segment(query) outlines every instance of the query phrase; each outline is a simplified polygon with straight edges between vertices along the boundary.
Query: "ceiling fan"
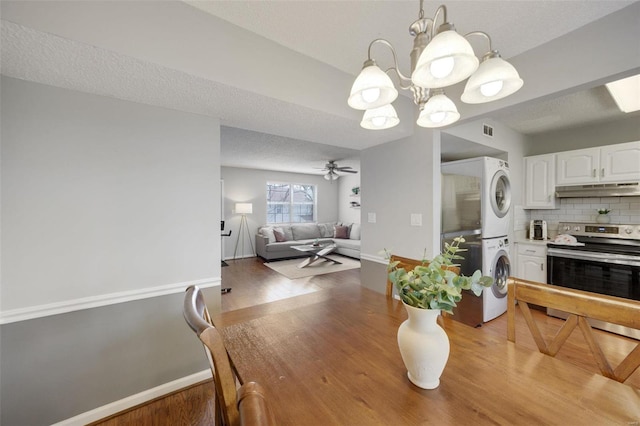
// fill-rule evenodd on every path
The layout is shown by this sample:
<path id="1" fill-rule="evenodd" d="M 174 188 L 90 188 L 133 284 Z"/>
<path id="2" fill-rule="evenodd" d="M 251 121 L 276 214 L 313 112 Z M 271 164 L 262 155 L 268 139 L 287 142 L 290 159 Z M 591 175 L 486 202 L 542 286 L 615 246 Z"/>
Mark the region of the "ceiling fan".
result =
<path id="1" fill-rule="evenodd" d="M 341 176 L 337 173 L 357 173 L 357 171 L 352 169 L 352 167 L 347 166 L 343 167 L 339 167 L 334 160 L 329 160 L 326 164 L 324 169 L 322 170 L 327 172 L 324 177 L 325 179 L 331 181 L 336 180 Z"/>

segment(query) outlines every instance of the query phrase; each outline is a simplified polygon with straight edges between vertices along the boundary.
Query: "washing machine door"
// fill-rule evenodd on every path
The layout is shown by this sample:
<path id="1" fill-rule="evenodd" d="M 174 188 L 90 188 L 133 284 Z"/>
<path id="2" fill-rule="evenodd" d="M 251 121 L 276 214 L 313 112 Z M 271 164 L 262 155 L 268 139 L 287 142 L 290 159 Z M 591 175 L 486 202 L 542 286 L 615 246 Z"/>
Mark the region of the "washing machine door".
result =
<path id="1" fill-rule="evenodd" d="M 496 298 L 504 298 L 507 294 L 507 283 L 511 268 L 508 253 L 504 250 L 500 250 L 494 259 L 491 271 L 494 282 L 491 288 L 492 292 Z"/>
<path id="2" fill-rule="evenodd" d="M 509 177 L 504 170 L 499 170 L 492 178 L 490 186 L 490 197 L 492 209 L 495 215 L 500 218 L 504 217 L 509 211 L 511 203 L 511 187 Z"/>

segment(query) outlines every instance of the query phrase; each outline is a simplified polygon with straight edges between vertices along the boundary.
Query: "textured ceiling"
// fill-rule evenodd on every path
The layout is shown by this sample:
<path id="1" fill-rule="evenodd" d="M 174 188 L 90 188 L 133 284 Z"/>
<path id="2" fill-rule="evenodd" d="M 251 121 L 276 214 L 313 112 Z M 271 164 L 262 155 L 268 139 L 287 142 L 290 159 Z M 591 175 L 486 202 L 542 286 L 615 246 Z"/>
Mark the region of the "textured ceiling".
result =
<path id="1" fill-rule="evenodd" d="M 358 126 L 361 114 L 346 107 L 347 92 L 364 59 L 369 41 L 379 37 L 387 38 L 398 50 L 401 69 L 408 73 L 408 56 L 412 41 L 406 29 L 417 16 L 419 1 L 137 1 L 118 2 L 64 1 L 2 1 L 2 75 L 65 88 L 220 118 L 222 126 L 222 164 L 254 168 L 257 160 L 264 169 L 265 158 L 278 169 L 311 172 L 328 160 L 350 158 L 364 148 L 411 135 L 413 130 L 410 120 L 403 120 L 400 126 L 384 132 L 365 131 Z M 624 7 L 633 1 L 453 1 L 447 1 L 448 17 L 461 33 L 482 29 L 491 34 L 494 46 L 506 58 L 514 57 Z M 620 114 L 601 87 L 532 105 L 518 105 L 502 111 L 494 117 L 522 133 L 532 134 L 614 117 Z M 396 104 L 400 116 L 410 116 L 416 112 L 408 99 L 400 99 Z M 381 63 L 391 59 L 385 50 L 373 52 Z M 426 15 L 432 15 L 439 2 L 425 2 Z M 479 51 L 486 49 L 481 39 L 473 45 Z"/>
<path id="2" fill-rule="evenodd" d="M 412 48 L 413 39 L 408 32 L 409 25 L 418 18 L 419 0 L 365 1 L 196 1 L 185 0 L 191 5 L 265 37 L 291 49 L 352 74 L 358 73 L 366 56 L 368 44 L 375 38 L 385 38 L 392 42 L 398 52 L 401 65 L 408 75 L 408 55 Z M 458 32 L 463 33 L 480 30 L 489 33 L 494 44 L 504 58 L 510 58 L 569 32 L 605 15 L 629 5 L 634 1 L 565 1 L 549 0 L 511 1 L 505 0 L 495 1 L 479 0 L 467 1 L 455 0 L 446 2 L 426 1 L 424 5 L 425 16 L 432 17 L 440 4 L 446 4 L 449 21 L 455 25 Z M 486 49 L 485 39 L 478 39 L 478 50 Z M 388 53 L 382 51 L 380 57 Z"/>

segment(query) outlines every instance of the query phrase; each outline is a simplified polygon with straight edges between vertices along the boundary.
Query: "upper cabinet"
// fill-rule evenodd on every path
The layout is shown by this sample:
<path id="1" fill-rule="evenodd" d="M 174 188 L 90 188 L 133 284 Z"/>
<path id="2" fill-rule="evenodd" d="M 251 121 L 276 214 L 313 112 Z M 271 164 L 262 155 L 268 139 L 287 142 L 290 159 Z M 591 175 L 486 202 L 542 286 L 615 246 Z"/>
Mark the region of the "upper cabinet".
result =
<path id="1" fill-rule="evenodd" d="M 554 209 L 556 200 L 555 195 L 555 167 L 556 154 L 546 154 L 535 156 L 525 157 L 525 187 L 524 208 L 531 209 Z"/>
<path id="2" fill-rule="evenodd" d="M 600 161 L 601 174 L 600 179 L 601 182 L 623 182 L 636 181 L 640 180 L 640 141 L 603 147 L 601 148 Z"/>
<path id="3" fill-rule="evenodd" d="M 601 147 L 563 152 L 556 154 L 556 185 L 571 185 L 636 181 L 640 180 L 640 141 L 632 142 Z"/>

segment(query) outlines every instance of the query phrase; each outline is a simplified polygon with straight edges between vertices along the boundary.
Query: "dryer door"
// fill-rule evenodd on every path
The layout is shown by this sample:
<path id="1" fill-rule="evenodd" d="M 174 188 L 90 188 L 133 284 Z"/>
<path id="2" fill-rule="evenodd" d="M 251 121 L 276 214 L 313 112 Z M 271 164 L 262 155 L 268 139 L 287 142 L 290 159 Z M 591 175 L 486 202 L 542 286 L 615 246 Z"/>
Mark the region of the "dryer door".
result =
<path id="1" fill-rule="evenodd" d="M 510 262 L 508 254 L 505 250 L 499 250 L 494 259 L 493 264 L 491 269 L 494 282 L 491 288 L 492 292 L 496 298 L 504 298 L 507 294 L 507 281 L 510 274 Z"/>
<path id="2" fill-rule="evenodd" d="M 509 177 L 503 170 L 499 170 L 492 178 L 490 188 L 490 198 L 492 209 L 495 215 L 500 218 L 504 217 L 509 211 L 511 203 L 511 189 Z"/>

